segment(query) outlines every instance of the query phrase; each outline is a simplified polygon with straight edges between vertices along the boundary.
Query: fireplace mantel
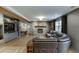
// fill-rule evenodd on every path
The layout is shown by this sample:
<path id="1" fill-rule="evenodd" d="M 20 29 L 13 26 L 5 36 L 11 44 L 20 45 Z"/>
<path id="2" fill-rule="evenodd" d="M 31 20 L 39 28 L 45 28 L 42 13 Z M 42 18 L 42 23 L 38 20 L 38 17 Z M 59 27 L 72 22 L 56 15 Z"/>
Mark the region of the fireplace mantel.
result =
<path id="1" fill-rule="evenodd" d="M 46 28 L 46 26 L 35 26 L 35 28 Z"/>

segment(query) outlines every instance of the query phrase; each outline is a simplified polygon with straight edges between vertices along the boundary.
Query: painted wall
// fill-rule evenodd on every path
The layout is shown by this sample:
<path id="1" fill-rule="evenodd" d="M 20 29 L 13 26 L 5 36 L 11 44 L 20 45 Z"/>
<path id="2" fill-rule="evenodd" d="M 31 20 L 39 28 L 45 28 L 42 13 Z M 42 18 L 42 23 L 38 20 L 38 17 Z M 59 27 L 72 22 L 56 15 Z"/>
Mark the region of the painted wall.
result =
<path id="1" fill-rule="evenodd" d="M 76 52 L 79 52 L 79 9 L 76 10 L 72 12 L 73 13 L 68 14 L 67 18 L 68 20 L 68 27 L 67 25 L 68 29 L 67 27 L 68 33 L 72 38 L 72 46 Z"/>

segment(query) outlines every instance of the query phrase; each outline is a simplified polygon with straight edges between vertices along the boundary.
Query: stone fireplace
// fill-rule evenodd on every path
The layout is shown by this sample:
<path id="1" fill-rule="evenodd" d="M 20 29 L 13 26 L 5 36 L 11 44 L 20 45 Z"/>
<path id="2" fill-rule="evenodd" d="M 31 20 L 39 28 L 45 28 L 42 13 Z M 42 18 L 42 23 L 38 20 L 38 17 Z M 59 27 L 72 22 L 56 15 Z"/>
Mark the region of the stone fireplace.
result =
<path id="1" fill-rule="evenodd" d="M 38 30 L 36 30 L 37 35 L 35 36 L 42 37 L 44 36 L 46 32 L 45 33 L 47 26 L 36 26 L 34 27 Z"/>
<path id="2" fill-rule="evenodd" d="M 48 30 L 48 23 L 45 21 L 40 22 L 42 21 L 34 21 L 33 23 L 32 21 L 32 26 L 33 32 L 35 36 L 44 36 L 45 34 Z"/>
<path id="3" fill-rule="evenodd" d="M 45 29 L 46 29 L 46 26 L 35 26 L 36 30 L 37 28 L 37 33 L 39 34 L 43 34 Z"/>
<path id="4" fill-rule="evenodd" d="M 43 29 L 37 29 L 37 32 L 40 33 L 38 34 L 43 33 Z"/>

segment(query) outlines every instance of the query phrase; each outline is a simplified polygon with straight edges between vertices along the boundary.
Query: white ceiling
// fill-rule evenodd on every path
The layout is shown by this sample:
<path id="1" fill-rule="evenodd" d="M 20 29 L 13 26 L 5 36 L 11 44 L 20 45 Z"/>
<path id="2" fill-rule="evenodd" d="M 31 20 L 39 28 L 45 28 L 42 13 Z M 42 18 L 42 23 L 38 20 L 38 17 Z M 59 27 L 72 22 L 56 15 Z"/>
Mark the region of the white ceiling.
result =
<path id="1" fill-rule="evenodd" d="M 71 6 L 10 6 L 10 7 L 21 14 L 27 18 L 32 21 L 36 21 L 40 20 L 36 17 L 43 16 L 46 18 L 42 20 L 44 21 L 48 21 L 56 18 L 66 13 L 71 10 Z"/>

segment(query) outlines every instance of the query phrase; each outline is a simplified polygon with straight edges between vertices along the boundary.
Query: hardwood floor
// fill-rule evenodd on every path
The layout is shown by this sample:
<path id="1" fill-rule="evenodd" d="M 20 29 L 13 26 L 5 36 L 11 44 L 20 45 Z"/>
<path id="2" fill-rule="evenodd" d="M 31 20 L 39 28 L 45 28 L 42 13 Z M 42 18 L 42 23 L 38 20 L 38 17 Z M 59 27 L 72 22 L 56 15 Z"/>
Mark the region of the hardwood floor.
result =
<path id="1" fill-rule="evenodd" d="M 33 39 L 33 36 L 31 34 L 30 36 L 28 35 L 23 37 L 22 37 L 11 41 L 6 43 L 5 44 L 3 40 L 0 40 L 0 53 L 26 53 L 27 52 L 27 48 L 26 45 L 27 47 L 27 42 L 32 39 Z M 76 53 L 71 49 L 69 49 L 68 53 Z"/>
<path id="2" fill-rule="evenodd" d="M 33 38 L 33 36 L 25 36 L 20 38 L 19 38 L 6 43 L 5 43 L 2 41 L 0 41 L 0 53 L 26 53 L 27 50 L 26 46 L 27 42 Z"/>
<path id="3" fill-rule="evenodd" d="M 68 52 L 69 53 L 76 53 L 76 51 L 74 49 L 70 48 Z"/>

